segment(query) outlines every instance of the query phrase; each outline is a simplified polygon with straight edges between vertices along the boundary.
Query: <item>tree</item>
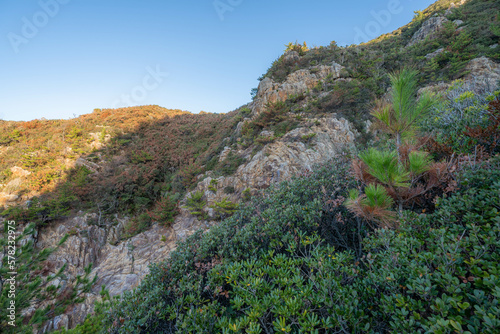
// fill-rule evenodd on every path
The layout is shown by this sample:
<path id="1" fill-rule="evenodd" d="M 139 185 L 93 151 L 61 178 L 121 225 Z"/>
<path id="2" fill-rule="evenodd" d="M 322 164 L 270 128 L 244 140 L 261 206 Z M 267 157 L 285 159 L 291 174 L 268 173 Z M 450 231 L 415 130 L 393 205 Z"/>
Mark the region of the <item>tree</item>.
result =
<path id="1" fill-rule="evenodd" d="M 215 202 L 212 206 L 211 204 L 210 208 L 214 209 L 215 217 L 217 219 L 218 219 L 222 220 L 231 216 L 237 211 L 238 206 L 237 204 L 232 202 L 225 197 L 219 202 Z"/>
<path id="2" fill-rule="evenodd" d="M 284 46 L 286 46 L 285 52 L 288 51 L 297 51 L 301 56 L 305 54 L 304 53 L 308 51 L 309 49 L 307 46 L 306 42 L 303 43 L 303 45 L 299 43 L 297 41 L 294 43 L 290 42 Z"/>
<path id="3" fill-rule="evenodd" d="M 345 203 L 346 207 L 359 217 L 378 222 L 385 227 L 396 217 L 389 211 L 394 201 L 397 205 L 399 216 L 401 216 L 404 204 L 413 201 L 433 188 L 441 184 L 449 175 L 449 163 L 434 163 L 428 153 L 411 144 L 410 140 L 415 133 L 417 122 L 429 112 L 438 102 L 433 95 L 423 94 L 418 100 L 416 94 L 417 90 L 416 71 L 404 69 L 399 72 L 390 75 L 392 86 L 390 103 L 380 100 L 372 113 L 383 126 L 384 130 L 394 137 L 396 150 L 385 150 L 381 151 L 371 148 L 359 154 L 359 160 L 353 160 L 354 174 L 364 187 L 364 194 L 360 195 L 359 191 L 352 191 L 349 198 Z"/>
<path id="4" fill-rule="evenodd" d="M 433 94 L 424 93 L 417 100 L 417 72 L 404 68 L 400 71 L 389 75 L 392 87 L 390 94 L 390 102 L 382 100 L 377 101 L 376 106 L 372 112 L 372 114 L 378 121 L 382 125 L 383 129 L 394 137 L 399 161 L 401 162 L 401 147 L 403 138 L 412 136 L 416 129 L 417 122 L 431 111 L 431 109 L 437 105 L 438 101 Z"/>

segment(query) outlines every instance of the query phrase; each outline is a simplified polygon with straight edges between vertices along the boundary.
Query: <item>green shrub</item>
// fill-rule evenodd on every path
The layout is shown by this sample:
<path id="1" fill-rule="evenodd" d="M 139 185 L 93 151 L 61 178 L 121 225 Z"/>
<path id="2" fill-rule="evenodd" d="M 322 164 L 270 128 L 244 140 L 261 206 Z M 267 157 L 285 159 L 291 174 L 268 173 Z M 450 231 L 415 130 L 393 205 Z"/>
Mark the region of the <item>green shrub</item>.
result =
<path id="1" fill-rule="evenodd" d="M 306 143 L 310 141 L 310 139 L 314 138 L 318 134 L 314 133 L 309 133 L 309 134 L 301 136 L 301 140 Z"/>
<path id="2" fill-rule="evenodd" d="M 128 238 L 143 232 L 147 230 L 151 227 L 153 221 L 152 220 L 151 215 L 146 212 L 144 212 L 134 218 L 126 224 L 125 229 L 125 233 L 124 238 Z"/>
<path id="3" fill-rule="evenodd" d="M 156 203 L 152 210 L 148 211 L 150 218 L 164 225 L 164 226 L 169 225 L 174 222 L 174 217 L 178 214 L 179 210 L 177 204 L 178 201 L 172 196 L 168 195 Z"/>
<path id="4" fill-rule="evenodd" d="M 247 202 L 250 200 L 251 200 L 252 194 L 251 195 L 251 190 L 248 188 L 246 188 L 242 193 L 242 199 Z"/>
<path id="5" fill-rule="evenodd" d="M 214 215 L 215 219 L 219 220 L 227 218 L 233 215 L 237 210 L 238 205 L 237 204 L 230 201 L 225 197 L 220 202 L 216 202 L 212 205 L 209 206 L 214 210 L 215 217 Z"/>
<path id="6" fill-rule="evenodd" d="M 235 154 L 231 151 L 226 158 L 221 164 L 222 165 L 215 170 L 219 171 L 223 174 L 221 175 L 227 176 L 231 175 L 235 173 L 239 166 L 245 163 L 246 159 L 236 154 Z"/>
<path id="7" fill-rule="evenodd" d="M 186 206 L 185 204 L 184 208 L 188 209 L 189 213 L 193 215 L 203 219 L 206 217 L 206 212 L 205 214 L 204 207 L 207 205 L 206 200 L 204 200 L 204 196 L 203 192 L 199 191 L 196 191 L 189 196 L 186 201 Z"/>
<path id="8" fill-rule="evenodd" d="M 427 131 L 434 133 L 436 142 L 441 145 L 445 145 L 455 152 L 460 153 L 470 153 L 479 142 L 469 135 L 469 129 L 476 128 L 486 128 L 490 123 L 490 119 L 491 113 L 489 109 L 489 103 L 500 96 L 500 91 L 494 91 L 492 87 L 485 87 L 476 83 L 465 83 L 462 81 L 455 81 L 450 89 L 446 92 L 444 104 L 433 110 L 429 116 L 422 123 L 422 128 Z"/>
<path id="9" fill-rule="evenodd" d="M 120 302 L 114 303 L 104 322 L 106 330 L 116 333 L 159 332 L 204 332 L 215 333 L 250 332 L 355 332 L 359 333 L 390 332 L 400 333 L 417 332 L 448 333 L 452 332 L 495 333 L 500 323 L 498 306 L 500 227 L 498 208 L 500 204 L 500 157 L 488 165 L 462 174 L 459 192 L 438 202 L 438 209 L 433 215 L 421 216 L 406 212 L 398 231 L 384 229 L 373 231 L 363 242 L 363 256 L 358 258 L 348 251 L 333 247 L 321 227 L 323 202 L 319 200 L 323 185 L 327 194 L 332 190 L 326 180 L 332 180 L 332 173 L 318 172 L 275 188 L 253 203 L 254 208 L 247 207 L 205 234 L 199 232 L 180 245 L 169 261 L 151 266 L 151 273 L 133 293 L 126 293 Z M 348 223 L 345 216 L 336 222 Z M 335 190 L 339 184 L 333 181 Z M 330 208 L 338 207 L 336 202 Z"/>
<path id="10" fill-rule="evenodd" d="M 214 193 L 218 192 L 217 191 L 217 189 L 218 181 L 216 179 L 212 179 L 209 184 L 208 189 Z"/>

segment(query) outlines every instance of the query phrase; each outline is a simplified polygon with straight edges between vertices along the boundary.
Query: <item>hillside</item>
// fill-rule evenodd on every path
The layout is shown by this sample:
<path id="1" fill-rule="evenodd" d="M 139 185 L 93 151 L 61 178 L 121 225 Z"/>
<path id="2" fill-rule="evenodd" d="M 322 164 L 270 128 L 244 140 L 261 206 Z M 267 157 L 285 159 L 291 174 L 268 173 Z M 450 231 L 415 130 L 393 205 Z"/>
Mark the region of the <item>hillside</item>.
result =
<path id="1" fill-rule="evenodd" d="M 23 264 L 18 281 L 27 292 L 18 297 L 18 308 L 25 310 L 16 323 L 27 333 L 78 327 L 71 333 L 138 333 L 211 332 L 283 333 L 378 332 L 495 333 L 500 327 L 498 308 L 499 187 L 499 159 L 500 2 L 487 0 L 452 1 L 440 0 L 421 12 L 406 26 L 364 44 L 341 47 L 336 44 L 309 49 L 305 44 L 291 43 L 262 77 L 250 103 L 226 114 L 192 113 L 152 106 L 100 110 L 68 120 L 0 121 L 0 201 L 5 228 L 0 244 L 7 250 L 9 220 L 17 223 L 18 261 Z M 394 108 L 395 75 L 404 69 L 414 69 L 415 90 L 407 94 L 413 107 L 428 99 L 429 110 L 397 130 L 397 117 L 388 115 Z M 385 159 L 383 173 L 393 169 L 392 178 L 379 176 L 371 163 Z M 7 277 L 7 256 L 2 256 L 1 276 Z M 2 303 L 7 310 L 7 284 L 2 285 Z M 13 331 L 1 318 L 2 330 Z"/>

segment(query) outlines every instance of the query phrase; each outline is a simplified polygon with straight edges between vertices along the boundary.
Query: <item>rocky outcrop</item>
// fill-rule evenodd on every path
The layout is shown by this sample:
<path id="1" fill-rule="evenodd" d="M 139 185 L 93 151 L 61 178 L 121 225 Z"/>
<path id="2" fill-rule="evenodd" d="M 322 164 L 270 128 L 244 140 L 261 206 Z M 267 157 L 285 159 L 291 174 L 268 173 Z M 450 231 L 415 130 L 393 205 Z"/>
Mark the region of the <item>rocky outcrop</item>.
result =
<path id="1" fill-rule="evenodd" d="M 20 197 L 20 191 L 24 182 L 25 182 L 25 178 L 32 173 L 22 168 L 17 166 L 10 167 L 10 170 L 12 179 L 8 183 L 4 184 L 0 184 L 0 189 L 3 191 L 0 191 L 0 206 L 8 207 L 16 202 Z"/>
<path id="2" fill-rule="evenodd" d="M 440 16 L 436 16 L 430 18 L 423 23 L 421 28 L 415 33 L 410 41 L 407 46 L 412 46 L 418 43 L 427 39 L 432 39 L 436 37 L 439 31 L 448 20 L 446 17 Z"/>
<path id="3" fill-rule="evenodd" d="M 257 94 L 252 106 L 252 113 L 255 115 L 260 113 L 265 108 L 266 104 L 270 102 L 272 103 L 285 100 L 290 96 L 304 93 L 317 85 L 320 81 L 325 80 L 329 75 L 333 79 L 337 79 L 341 77 L 341 71 L 344 67 L 334 62 L 331 66 L 323 65 L 314 66 L 307 69 L 302 69 L 289 74 L 284 83 L 278 83 L 267 77 L 262 80 L 259 85 Z"/>
<path id="4" fill-rule="evenodd" d="M 25 177 L 30 175 L 31 173 L 31 172 L 20 167 L 16 166 L 10 168 L 13 177 Z"/>
<path id="5" fill-rule="evenodd" d="M 294 51 L 290 50 L 292 51 L 287 51 L 283 56 L 282 60 L 286 62 L 291 62 L 298 61 L 300 58 L 300 54 L 296 51 Z"/>
<path id="6" fill-rule="evenodd" d="M 271 184 L 290 179 L 292 175 L 312 169 L 315 164 L 327 161 L 340 154 L 342 150 L 353 146 L 357 133 L 344 118 L 338 119 L 333 116 L 327 118 L 311 119 L 302 126 L 291 131 L 282 137 L 267 144 L 258 152 L 254 155 L 249 151 L 240 150 L 235 153 L 246 158 L 247 162 L 240 166 L 233 175 L 216 177 L 210 171 L 201 177 L 201 180 L 194 191 L 200 191 L 204 193 L 207 200 L 207 205 L 205 209 L 209 216 L 214 214 L 208 207 L 225 198 L 237 203 L 241 199 L 242 193 L 246 190 L 253 193 L 260 189 L 267 188 Z M 266 137 L 273 137 L 273 133 L 266 133 Z M 231 188 L 231 192 L 226 191 Z"/>
<path id="7" fill-rule="evenodd" d="M 224 161 L 227 157 L 231 151 L 231 148 L 227 146 L 225 146 L 219 157 L 219 162 Z"/>
<path id="8" fill-rule="evenodd" d="M 117 218 L 112 222 L 100 226 L 95 224 L 98 220 L 97 214 L 85 214 L 81 212 L 75 217 L 50 226 L 40 231 L 36 245 L 40 249 L 47 247 L 54 247 L 65 234 L 71 235 L 56 253 L 50 256 L 48 266 L 54 269 L 47 274 L 52 274 L 67 263 L 65 275 L 70 279 L 83 274 L 86 266 L 92 263 L 93 267 L 90 277 L 97 275 L 98 279 L 91 293 L 85 295 L 85 302 L 75 306 L 66 313 L 51 320 L 38 330 L 39 334 L 53 330 L 64 328 L 71 328 L 82 322 L 88 313 L 92 312 L 94 302 L 98 299 L 101 286 L 105 285 L 111 296 L 119 295 L 136 287 L 149 271 L 149 264 L 167 259 L 179 240 L 185 238 L 200 229 L 206 229 L 211 225 L 197 221 L 192 217 L 179 217 L 171 227 L 165 227 L 155 224 L 150 230 L 121 242 L 124 227 L 129 221 L 125 218 Z M 64 281 L 59 283 L 64 286 Z"/>
<path id="9" fill-rule="evenodd" d="M 20 190 L 23 183 L 24 182 L 22 177 L 16 177 L 3 186 L 2 192 L 0 192 L 0 205 L 7 206 L 9 206 L 9 204 L 14 202 L 20 198 L 19 194 L 19 190 Z"/>
<path id="10" fill-rule="evenodd" d="M 452 84 L 441 82 L 440 83 L 432 85 L 427 86 L 419 89 L 417 93 L 419 97 L 423 94 L 426 93 L 437 94 L 441 94 L 447 91 L 451 85 Z"/>
<path id="11" fill-rule="evenodd" d="M 500 79 L 500 64 L 496 63 L 487 57 L 480 57 L 471 60 L 468 64 L 465 69 L 468 73 L 462 80 L 469 85 L 471 90 L 481 94 L 494 91 L 499 83 Z M 451 83 L 440 82 L 440 83 L 424 87 L 418 90 L 419 97 L 423 92 L 438 93 L 443 93 L 451 87 Z"/>
<path id="12" fill-rule="evenodd" d="M 490 59 L 484 56 L 482 57 L 476 58 L 470 61 L 467 66 L 466 69 L 469 73 L 464 80 L 468 81 L 474 81 L 484 87 L 484 89 L 492 91 L 496 88 L 500 79 L 500 64 L 496 63 Z"/>

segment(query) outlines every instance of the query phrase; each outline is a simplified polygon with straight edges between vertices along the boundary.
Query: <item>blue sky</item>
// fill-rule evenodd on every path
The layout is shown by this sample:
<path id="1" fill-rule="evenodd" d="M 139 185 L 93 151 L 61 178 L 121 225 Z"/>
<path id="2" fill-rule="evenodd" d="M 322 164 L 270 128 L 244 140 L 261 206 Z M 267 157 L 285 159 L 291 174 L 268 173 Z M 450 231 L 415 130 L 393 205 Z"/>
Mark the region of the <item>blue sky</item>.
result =
<path id="1" fill-rule="evenodd" d="M 228 112 L 250 101 L 250 90 L 258 85 L 258 79 L 283 52 L 285 44 L 291 41 L 306 41 L 309 46 L 328 45 L 333 39 L 340 45 L 350 45 L 394 30 L 410 21 L 414 10 L 425 9 L 433 0 L 370 0 L 348 1 L 320 0 L 179 0 L 175 1 L 161 0 L 0 0 L 0 119 L 19 120 L 67 118 L 91 112 L 95 108 L 156 104 L 167 108 L 188 110 L 196 113 L 202 110 L 210 112 Z"/>

